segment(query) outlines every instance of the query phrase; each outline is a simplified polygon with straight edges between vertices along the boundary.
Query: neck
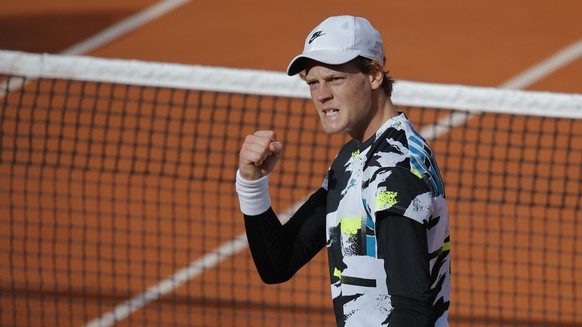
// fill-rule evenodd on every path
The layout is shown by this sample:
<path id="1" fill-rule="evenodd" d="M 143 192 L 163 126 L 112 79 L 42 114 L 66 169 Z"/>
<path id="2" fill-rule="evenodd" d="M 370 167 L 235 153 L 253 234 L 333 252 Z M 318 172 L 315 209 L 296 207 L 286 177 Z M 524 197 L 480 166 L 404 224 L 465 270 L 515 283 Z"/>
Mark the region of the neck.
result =
<path id="1" fill-rule="evenodd" d="M 375 113 L 369 120 L 367 126 L 361 135 L 355 135 L 349 134 L 352 138 L 357 140 L 359 143 L 363 143 L 373 135 L 374 135 L 379 128 L 387 121 L 393 117 L 397 116 L 398 112 L 390 99 L 386 98 L 382 98 L 378 103 L 379 104 L 379 108 Z"/>

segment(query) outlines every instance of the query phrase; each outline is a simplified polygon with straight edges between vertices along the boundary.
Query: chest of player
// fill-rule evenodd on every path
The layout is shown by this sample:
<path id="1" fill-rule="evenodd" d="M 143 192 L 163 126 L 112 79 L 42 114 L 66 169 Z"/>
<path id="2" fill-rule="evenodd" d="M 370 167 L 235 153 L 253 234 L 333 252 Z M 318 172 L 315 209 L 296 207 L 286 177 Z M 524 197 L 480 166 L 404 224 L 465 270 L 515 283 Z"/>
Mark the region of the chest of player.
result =
<path id="1" fill-rule="evenodd" d="M 343 151 L 336 159 L 328 175 L 328 183 L 327 215 L 326 219 L 328 244 L 340 248 L 344 256 L 356 256 L 363 255 L 375 257 L 375 244 L 374 219 L 367 200 L 370 196 L 368 190 L 369 181 L 373 174 L 373 169 L 367 165 L 368 160 L 367 153 L 369 148 L 361 152 L 357 151 Z"/>

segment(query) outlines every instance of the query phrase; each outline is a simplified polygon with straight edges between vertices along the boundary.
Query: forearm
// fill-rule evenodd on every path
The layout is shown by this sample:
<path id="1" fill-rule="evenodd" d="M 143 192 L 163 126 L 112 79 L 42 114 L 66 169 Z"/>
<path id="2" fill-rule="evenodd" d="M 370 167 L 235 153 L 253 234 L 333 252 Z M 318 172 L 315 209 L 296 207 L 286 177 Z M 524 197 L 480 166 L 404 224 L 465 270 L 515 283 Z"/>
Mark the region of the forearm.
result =
<path id="1" fill-rule="evenodd" d="M 237 176 L 237 190 L 241 204 L 241 209 L 244 214 L 245 226 L 250 249 L 257 269 L 264 282 L 271 284 L 287 281 L 325 245 L 325 208 L 326 194 L 325 190 L 321 189 L 314 193 L 288 221 L 283 226 L 270 205 L 271 201 L 268 192 L 266 179 L 248 183 Z"/>
<path id="2" fill-rule="evenodd" d="M 286 224 L 282 225 L 276 215 L 271 208 L 265 213 L 255 216 L 244 215 L 245 225 L 250 249 L 256 266 L 263 281 L 270 284 L 284 282 L 291 278 L 299 269 L 313 258 L 325 245 L 325 201 L 325 193 L 322 189 L 310 196 L 306 202 L 290 219 Z"/>
<path id="3" fill-rule="evenodd" d="M 256 267 L 261 277 L 264 282 L 270 284 L 283 282 L 289 279 L 294 273 L 288 261 L 289 257 L 288 253 L 291 251 L 289 242 L 287 240 L 282 226 L 273 210 L 270 207 L 266 212 L 255 216 L 244 215 L 245 227 L 250 250 Z"/>

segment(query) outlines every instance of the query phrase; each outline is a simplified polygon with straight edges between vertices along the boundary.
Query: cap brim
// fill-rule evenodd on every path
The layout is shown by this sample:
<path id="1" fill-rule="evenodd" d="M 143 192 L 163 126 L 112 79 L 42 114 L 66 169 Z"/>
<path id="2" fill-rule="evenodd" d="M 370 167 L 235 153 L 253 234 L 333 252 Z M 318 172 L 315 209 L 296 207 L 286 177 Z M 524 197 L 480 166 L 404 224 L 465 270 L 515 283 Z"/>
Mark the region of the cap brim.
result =
<path id="1" fill-rule="evenodd" d="M 307 60 L 312 60 L 326 64 L 335 65 L 343 64 L 352 60 L 359 56 L 359 53 L 353 52 L 345 52 L 339 53 L 336 51 L 330 51 L 321 50 L 317 51 L 312 51 L 307 53 L 303 53 L 297 56 L 292 60 L 287 69 L 287 73 L 290 77 L 300 72 L 305 69 L 305 65 Z"/>

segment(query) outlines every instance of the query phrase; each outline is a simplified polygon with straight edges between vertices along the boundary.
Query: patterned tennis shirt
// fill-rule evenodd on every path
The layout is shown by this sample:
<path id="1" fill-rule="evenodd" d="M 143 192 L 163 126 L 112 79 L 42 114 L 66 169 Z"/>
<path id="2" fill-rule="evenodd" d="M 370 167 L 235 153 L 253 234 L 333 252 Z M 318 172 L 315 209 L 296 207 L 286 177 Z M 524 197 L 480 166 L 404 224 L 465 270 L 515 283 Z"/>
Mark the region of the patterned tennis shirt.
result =
<path id="1" fill-rule="evenodd" d="M 436 326 L 448 326 L 447 319 L 450 296 L 450 247 L 447 206 L 442 179 L 434 156 L 429 146 L 416 130 L 405 115 L 401 114 L 387 121 L 369 140 L 361 144 L 353 140 L 343 147 L 332 164 L 323 185 L 327 192 L 326 236 L 331 280 L 331 290 L 337 319 L 347 326 L 381 326 L 387 324 L 392 310 L 390 293 L 387 286 L 387 278 L 384 259 L 379 257 L 376 233 L 377 213 L 384 211 L 411 219 L 423 225 L 426 229 L 431 286 L 435 298 L 433 304 L 438 317 Z"/>

